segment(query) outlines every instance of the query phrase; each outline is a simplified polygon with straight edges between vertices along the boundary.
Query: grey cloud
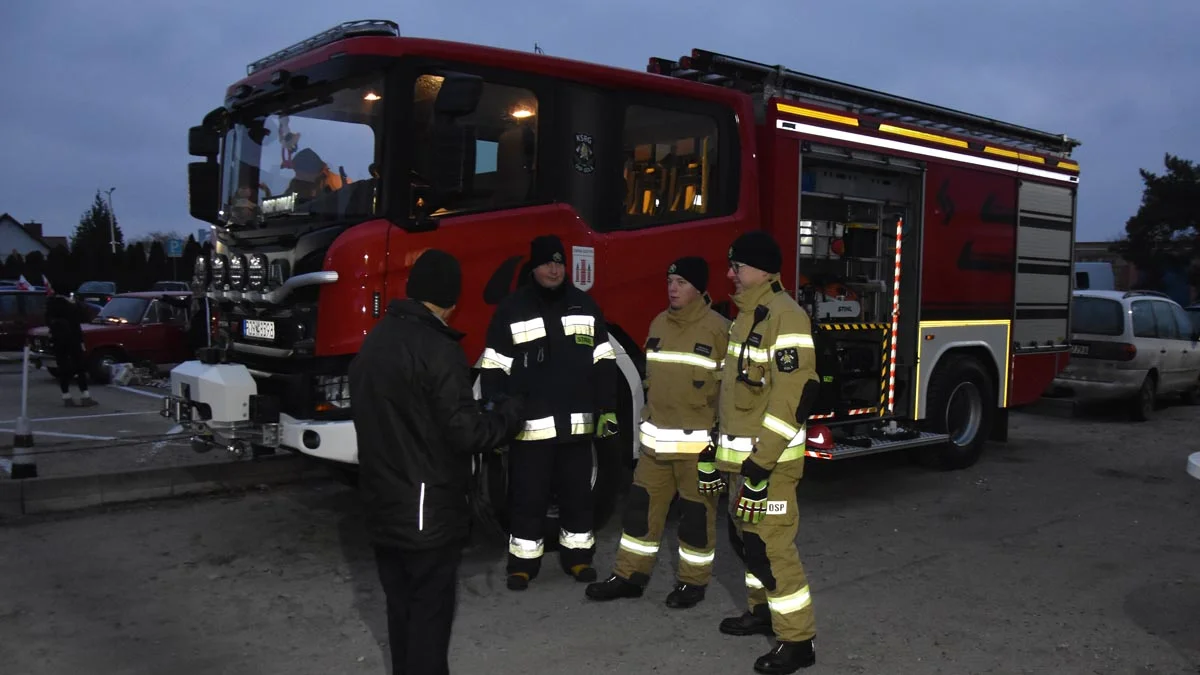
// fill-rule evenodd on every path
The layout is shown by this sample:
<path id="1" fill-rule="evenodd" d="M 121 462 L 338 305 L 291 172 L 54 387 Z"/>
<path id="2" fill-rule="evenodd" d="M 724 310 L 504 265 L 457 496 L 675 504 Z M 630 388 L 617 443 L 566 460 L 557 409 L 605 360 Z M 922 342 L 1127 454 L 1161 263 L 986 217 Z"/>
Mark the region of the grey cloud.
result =
<path id="1" fill-rule="evenodd" d="M 1168 151 L 1199 159 L 1200 135 L 1192 123 L 1200 96 L 1193 83 L 1200 59 L 1191 28 L 1200 23 L 1200 5 L 1191 0 L 1130 3 L 1117 0 L 1010 0 L 1001 4 L 939 0 L 815 2 L 769 1 L 667 3 L 656 9 L 641 0 L 583 3 L 453 0 L 424 4 L 377 0 L 348 4 L 297 0 L 286 4 L 237 0 L 150 3 L 139 0 L 12 2 L 0 10 L 0 78 L 7 90 L 0 105 L 0 143 L 6 160 L 0 167 L 0 210 L 46 223 L 50 232 L 68 234 L 98 188 L 118 187 L 113 200 L 124 229 L 133 235 L 163 228 L 189 232 L 201 224 L 186 215 L 186 129 L 222 100 L 225 88 L 244 74 L 245 63 L 346 19 L 368 17 L 396 18 L 405 33 L 530 51 L 537 40 L 549 54 L 641 70 L 650 56 L 678 57 L 695 46 L 730 53 L 1081 138 L 1084 144 L 1076 153 L 1084 169 L 1080 197 L 1080 238 L 1101 239 L 1116 234 L 1140 201 L 1139 167 L 1157 168 Z"/>

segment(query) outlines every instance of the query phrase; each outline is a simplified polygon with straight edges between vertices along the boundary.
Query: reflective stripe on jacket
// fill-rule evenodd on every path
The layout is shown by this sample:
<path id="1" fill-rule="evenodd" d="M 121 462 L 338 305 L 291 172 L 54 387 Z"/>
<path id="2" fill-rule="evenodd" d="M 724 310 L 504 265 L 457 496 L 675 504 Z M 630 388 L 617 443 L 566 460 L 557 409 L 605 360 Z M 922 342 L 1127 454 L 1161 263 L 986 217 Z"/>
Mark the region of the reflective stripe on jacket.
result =
<path id="1" fill-rule="evenodd" d="M 769 471 L 779 462 L 799 462 L 803 460 L 806 436 L 805 420 L 797 420 L 797 411 L 806 382 L 817 379 L 815 353 L 809 316 L 783 289 L 775 275 L 767 283 L 732 297 L 740 310 L 731 327 L 722 376 L 720 399 L 720 431 L 717 448 L 718 470 L 737 472 L 745 459 L 753 457 L 755 463 Z"/>
<path id="2" fill-rule="evenodd" d="M 557 290 L 544 289 L 532 281 L 505 298 L 496 309 L 488 328 L 485 348 L 477 364 L 481 374 L 481 394 L 486 400 L 502 394 L 522 394 L 528 397 L 525 426 L 515 439 L 521 441 L 567 440 L 593 434 L 599 413 L 615 412 L 618 370 L 603 315 L 592 298 L 566 280 Z"/>
<path id="3" fill-rule="evenodd" d="M 711 431 L 715 426 L 722 360 L 725 356 L 729 321 L 711 309 L 706 294 L 678 311 L 668 310 L 662 312 L 652 321 L 645 346 L 648 392 L 639 432 L 643 454 L 661 459 L 694 458 L 711 443 Z"/>

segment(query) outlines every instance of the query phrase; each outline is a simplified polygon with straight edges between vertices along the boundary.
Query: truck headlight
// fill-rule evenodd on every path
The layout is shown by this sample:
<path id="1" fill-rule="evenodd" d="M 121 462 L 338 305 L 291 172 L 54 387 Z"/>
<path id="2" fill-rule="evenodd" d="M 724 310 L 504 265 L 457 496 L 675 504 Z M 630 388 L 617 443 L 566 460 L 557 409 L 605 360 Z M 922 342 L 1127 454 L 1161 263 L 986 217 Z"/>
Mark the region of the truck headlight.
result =
<path id="1" fill-rule="evenodd" d="M 268 272 L 267 267 L 267 259 L 262 253 L 253 253 L 248 257 L 247 264 L 247 282 L 250 289 L 256 291 L 261 291 L 266 285 Z"/>
<path id="2" fill-rule="evenodd" d="M 328 412 L 339 409 L 350 409 L 349 375 L 339 375 L 337 376 L 315 376 L 314 381 L 314 408 L 316 412 Z"/>
<path id="3" fill-rule="evenodd" d="M 228 261 L 228 282 L 232 289 L 239 291 L 244 290 L 246 281 L 246 272 L 247 264 L 246 257 L 241 254 L 232 254 Z"/>

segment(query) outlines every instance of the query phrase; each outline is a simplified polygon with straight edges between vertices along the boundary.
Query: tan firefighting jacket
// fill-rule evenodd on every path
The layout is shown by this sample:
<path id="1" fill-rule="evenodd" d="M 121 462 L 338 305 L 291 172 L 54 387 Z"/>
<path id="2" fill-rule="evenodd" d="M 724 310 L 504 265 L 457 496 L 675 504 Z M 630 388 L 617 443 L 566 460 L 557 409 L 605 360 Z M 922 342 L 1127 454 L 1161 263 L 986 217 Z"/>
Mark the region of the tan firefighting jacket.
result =
<path id="1" fill-rule="evenodd" d="M 752 457 L 755 463 L 767 471 L 773 470 L 777 463 L 802 462 L 805 450 L 806 419 L 797 420 L 797 411 L 806 383 L 817 380 L 815 352 L 809 316 L 785 291 L 774 274 L 765 284 L 732 297 L 738 308 L 738 315 L 732 325 L 723 369 L 719 405 L 719 432 L 717 448 L 717 470 L 737 473 L 745 459 Z"/>
<path id="2" fill-rule="evenodd" d="M 726 351 L 729 321 L 711 309 L 709 297 L 705 295 L 677 311 L 664 310 L 651 323 L 645 346 L 648 390 L 647 402 L 642 412 L 640 435 L 643 454 L 660 459 L 693 459 L 711 443 L 711 434 L 716 425 L 717 403 L 722 360 Z"/>

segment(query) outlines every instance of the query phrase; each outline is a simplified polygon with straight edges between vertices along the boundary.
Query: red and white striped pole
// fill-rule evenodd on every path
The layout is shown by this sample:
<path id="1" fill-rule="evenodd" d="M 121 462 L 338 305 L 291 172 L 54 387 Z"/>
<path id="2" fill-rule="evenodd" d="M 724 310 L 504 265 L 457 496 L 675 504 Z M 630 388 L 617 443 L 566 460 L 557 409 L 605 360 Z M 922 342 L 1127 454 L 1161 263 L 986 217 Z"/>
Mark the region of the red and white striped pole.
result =
<path id="1" fill-rule="evenodd" d="M 889 374 L 888 385 L 888 399 L 887 406 L 888 414 L 892 414 L 894 409 L 898 329 L 898 320 L 900 304 L 901 256 L 903 217 L 897 219 L 895 241 L 895 259 L 891 329 Z"/>

